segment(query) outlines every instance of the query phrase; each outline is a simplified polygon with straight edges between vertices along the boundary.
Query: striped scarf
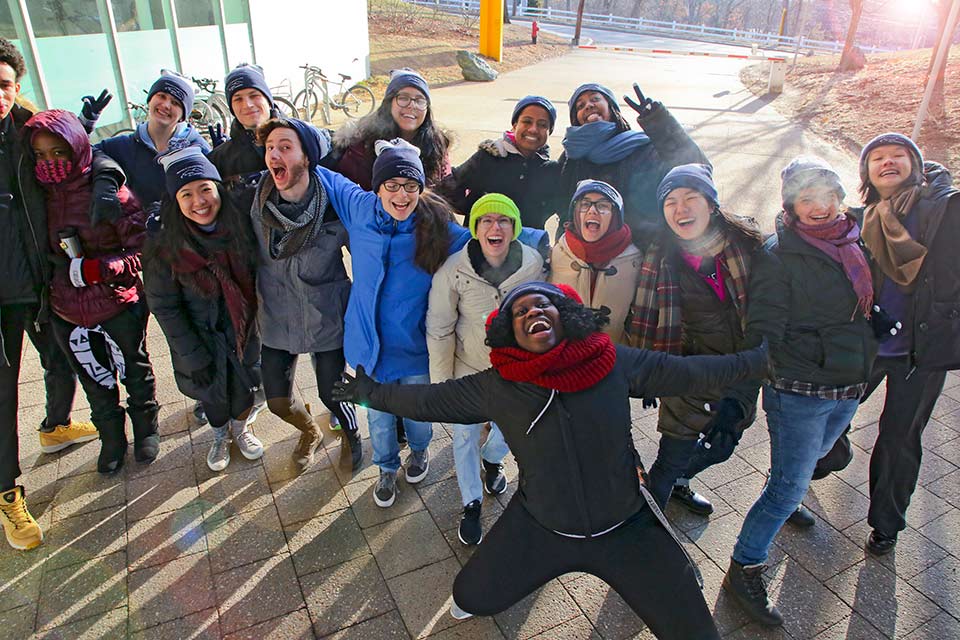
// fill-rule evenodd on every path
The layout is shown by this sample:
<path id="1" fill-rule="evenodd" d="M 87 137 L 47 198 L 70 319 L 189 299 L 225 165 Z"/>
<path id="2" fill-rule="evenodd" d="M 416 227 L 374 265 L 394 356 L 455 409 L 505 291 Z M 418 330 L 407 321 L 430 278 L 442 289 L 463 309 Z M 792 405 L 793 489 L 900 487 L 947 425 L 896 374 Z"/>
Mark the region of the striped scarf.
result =
<path id="1" fill-rule="evenodd" d="M 656 241 L 648 246 L 641 264 L 636 294 L 625 325 L 625 330 L 629 344 L 634 347 L 676 354 L 682 354 L 682 293 L 667 252 Z M 743 324 L 746 318 L 747 288 L 750 265 L 750 256 L 742 251 L 738 243 L 729 241 L 726 234 L 719 230 L 719 235 L 710 234 L 698 247 L 688 246 L 686 251 L 700 255 L 715 252 L 710 257 L 723 254 L 721 265 L 725 270 L 725 279 L 731 291 L 733 301 Z"/>

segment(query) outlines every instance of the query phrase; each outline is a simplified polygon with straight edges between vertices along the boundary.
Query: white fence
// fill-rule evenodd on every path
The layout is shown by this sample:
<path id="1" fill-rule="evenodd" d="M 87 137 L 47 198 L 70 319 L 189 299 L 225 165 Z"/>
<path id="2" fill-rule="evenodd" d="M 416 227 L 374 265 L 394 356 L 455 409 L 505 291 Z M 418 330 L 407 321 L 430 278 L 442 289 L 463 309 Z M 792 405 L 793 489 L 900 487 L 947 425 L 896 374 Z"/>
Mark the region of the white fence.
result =
<path id="1" fill-rule="evenodd" d="M 726 29 L 696 25 L 608 15 L 583 13 L 583 25 L 594 28 L 655 34 L 684 39 L 706 40 L 728 44 L 750 46 L 755 44 L 761 47 L 793 51 L 812 51 L 818 53 L 840 53 L 843 47 L 843 42 L 811 40 L 803 37 L 785 36 L 749 30 Z M 576 12 L 545 8 L 522 7 L 517 17 L 553 23 L 576 24 Z M 447 12 L 479 14 L 480 0 L 405 0 L 411 4 L 436 8 Z M 877 47 L 860 46 L 867 53 L 885 52 L 889 50 Z"/>

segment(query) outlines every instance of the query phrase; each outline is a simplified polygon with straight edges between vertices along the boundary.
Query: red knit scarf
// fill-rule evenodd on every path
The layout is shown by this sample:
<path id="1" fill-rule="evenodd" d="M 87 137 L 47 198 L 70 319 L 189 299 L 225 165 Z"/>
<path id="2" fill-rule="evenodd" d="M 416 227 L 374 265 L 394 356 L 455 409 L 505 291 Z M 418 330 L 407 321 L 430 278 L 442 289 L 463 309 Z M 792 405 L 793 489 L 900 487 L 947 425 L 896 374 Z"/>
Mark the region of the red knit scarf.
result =
<path id="1" fill-rule="evenodd" d="M 604 266 L 623 252 L 632 243 L 632 235 L 630 227 L 622 224 L 619 229 L 609 232 L 595 242 L 587 242 L 582 239 L 571 224 L 567 223 L 565 237 L 568 246 L 576 257 L 593 266 Z"/>
<path id="2" fill-rule="evenodd" d="M 577 392 L 591 387 L 610 373 L 616 360 L 616 349 L 608 335 L 600 332 L 594 332 L 585 339 L 572 342 L 564 340 L 545 353 L 537 354 L 515 347 L 499 347 L 491 350 L 490 361 L 504 379 L 516 382 L 525 382 L 561 392 Z"/>

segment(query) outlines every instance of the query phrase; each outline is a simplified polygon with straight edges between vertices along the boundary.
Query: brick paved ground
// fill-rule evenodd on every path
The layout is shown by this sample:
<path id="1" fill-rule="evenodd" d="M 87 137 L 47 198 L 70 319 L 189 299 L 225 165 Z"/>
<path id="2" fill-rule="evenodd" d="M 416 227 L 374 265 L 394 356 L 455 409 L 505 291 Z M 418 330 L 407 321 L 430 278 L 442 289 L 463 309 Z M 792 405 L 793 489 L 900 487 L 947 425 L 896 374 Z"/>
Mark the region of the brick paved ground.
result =
<path id="1" fill-rule="evenodd" d="M 45 544 L 30 553 L 0 548 L 0 637 L 7 638 L 248 638 L 652 638 L 618 596 L 591 575 L 567 574 L 498 617 L 457 622 L 447 614 L 452 580 L 470 554 L 456 538 L 460 507 L 448 430 L 436 425 L 430 476 L 415 489 L 401 481 L 398 501 L 390 510 L 375 507 L 371 494 L 376 475 L 367 446 L 364 468 L 354 476 L 340 468 L 338 440 L 329 432 L 315 466 L 297 478 L 288 457 L 296 440 L 296 431 L 269 415 L 261 415 L 256 430 L 267 446 L 263 460 L 249 463 L 237 453 L 226 472 L 214 476 L 204 464 L 211 431 L 194 423 L 188 402 L 174 388 L 168 351 L 155 324 L 150 326 L 150 343 L 159 382 L 163 452 L 152 466 L 140 466 L 128 455 L 124 472 L 110 479 L 95 472 L 98 443 L 90 443 L 56 455 L 42 455 L 34 429 L 41 419 L 44 393 L 36 354 L 27 350 L 21 388 L 21 454 L 30 507 L 45 529 Z M 869 402 L 855 418 L 856 460 L 845 472 L 814 484 L 804 503 L 819 516 L 812 530 L 784 529 L 771 558 L 772 594 L 788 621 L 783 631 L 768 633 L 748 623 L 721 592 L 720 581 L 744 513 L 759 493 L 768 463 L 768 440 L 762 419 L 747 432 L 736 455 L 721 467 L 706 471 L 696 484 L 717 509 L 708 521 L 672 507 L 667 511 L 706 578 L 705 594 L 725 638 L 960 639 L 960 378 L 952 373 L 925 436 L 924 465 L 905 531 L 895 553 L 880 561 L 864 555 L 867 461 L 877 431 L 878 401 Z M 652 462 L 656 450 L 655 415 L 636 404 L 634 437 L 644 459 Z M 301 394 L 319 412 L 314 380 L 305 359 L 297 375 Z M 487 503 L 483 513 L 489 526 L 513 491 Z M 86 417 L 86 401 L 78 394 L 76 417 Z"/>

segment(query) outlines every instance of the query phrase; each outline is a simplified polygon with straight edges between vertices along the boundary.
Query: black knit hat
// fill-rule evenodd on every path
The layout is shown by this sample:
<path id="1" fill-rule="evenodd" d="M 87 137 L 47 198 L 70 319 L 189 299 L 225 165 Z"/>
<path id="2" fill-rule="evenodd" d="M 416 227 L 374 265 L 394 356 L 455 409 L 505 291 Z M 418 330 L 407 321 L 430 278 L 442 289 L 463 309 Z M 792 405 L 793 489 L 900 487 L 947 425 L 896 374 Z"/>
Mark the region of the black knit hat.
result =
<path id="1" fill-rule="evenodd" d="M 577 99 L 584 93 L 589 91 L 600 93 L 606 98 L 612 114 L 620 114 L 620 109 L 616 97 L 610 89 L 598 83 L 585 83 L 576 88 L 568 102 L 570 122 L 571 126 L 577 126 L 584 123 L 578 123 L 575 106 Z"/>
<path id="2" fill-rule="evenodd" d="M 262 68 L 256 65 L 250 65 L 246 63 L 241 63 L 228 74 L 225 81 L 225 92 L 228 105 L 231 113 L 236 116 L 233 110 L 232 101 L 233 95 L 238 91 L 244 89 L 255 89 L 264 95 L 271 107 L 273 106 L 273 97 L 265 78 Z"/>
<path id="3" fill-rule="evenodd" d="M 221 175 L 214 165 L 207 159 L 198 145 L 191 145 L 182 148 L 170 151 L 158 157 L 158 161 L 164 168 L 167 191 L 171 198 L 176 199 L 177 192 L 185 185 L 198 180 L 212 180 L 218 182 L 222 181 Z"/>
<path id="4" fill-rule="evenodd" d="M 424 169 L 419 156 L 420 152 L 418 148 L 402 139 L 397 138 L 390 141 L 380 140 L 375 143 L 375 149 L 378 154 L 373 166 L 372 187 L 374 192 L 378 191 L 382 183 L 392 178 L 401 177 L 415 180 L 419 183 L 421 192 L 426 184 Z"/>
<path id="5" fill-rule="evenodd" d="M 424 78 L 414 70 L 409 68 L 404 68 L 391 71 L 391 79 L 386 90 L 385 97 L 392 97 L 405 87 L 411 87 L 420 91 L 426 98 L 429 103 L 430 97 L 429 86 Z"/>
<path id="6" fill-rule="evenodd" d="M 149 89 L 147 97 L 147 103 L 156 93 L 163 92 L 171 96 L 179 102 L 183 110 L 183 115 L 181 120 L 186 121 L 192 112 L 194 100 L 194 91 L 188 80 L 175 72 L 163 68 L 160 76 Z"/>
<path id="7" fill-rule="evenodd" d="M 557 116 L 556 109 L 552 102 L 548 99 L 542 96 L 528 95 L 518 101 L 515 106 L 512 114 L 511 125 L 515 125 L 524 109 L 529 106 L 537 106 L 541 107 L 547 111 L 550 124 L 549 126 L 551 134 L 553 132 Z"/>
<path id="8" fill-rule="evenodd" d="M 662 213 L 664 201 L 672 191 L 678 188 L 687 188 L 696 190 L 703 195 L 713 205 L 718 205 L 718 191 L 712 177 L 712 166 L 704 164 L 692 163 L 675 167 L 668 172 L 661 181 L 657 191 L 657 197 L 659 209 Z"/>
<path id="9" fill-rule="evenodd" d="M 330 151 L 331 145 L 329 135 L 326 129 L 319 129 L 313 125 L 298 119 L 291 118 L 283 120 L 295 130 L 300 140 L 303 152 L 308 160 L 310 169 L 313 170 L 319 163 L 322 158 Z"/>

